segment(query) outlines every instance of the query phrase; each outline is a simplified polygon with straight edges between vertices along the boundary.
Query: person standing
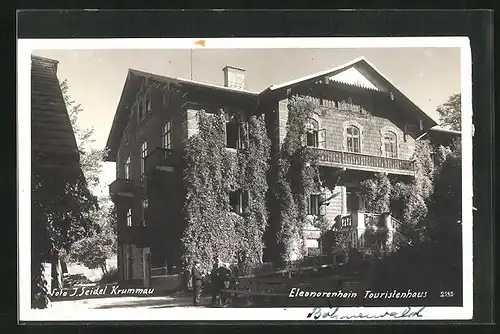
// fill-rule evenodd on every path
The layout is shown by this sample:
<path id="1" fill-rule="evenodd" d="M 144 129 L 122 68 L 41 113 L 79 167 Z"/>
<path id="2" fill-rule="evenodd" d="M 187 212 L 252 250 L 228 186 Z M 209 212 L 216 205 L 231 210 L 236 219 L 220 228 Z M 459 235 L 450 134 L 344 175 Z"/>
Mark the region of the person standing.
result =
<path id="1" fill-rule="evenodd" d="M 195 306 L 199 304 L 200 303 L 200 299 L 202 286 L 203 278 L 200 269 L 200 263 L 196 260 L 195 259 L 191 274 L 192 279 L 193 295 L 193 303 Z"/>
<path id="2" fill-rule="evenodd" d="M 215 257 L 210 277 L 211 281 L 210 288 L 211 286 L 212 301 L 212 305 L 217 305 L 220 300 L 218 297 L 219 297 L 220 285 L 219 272 L 218 274 L 219 261 L 217 257 Z"/>

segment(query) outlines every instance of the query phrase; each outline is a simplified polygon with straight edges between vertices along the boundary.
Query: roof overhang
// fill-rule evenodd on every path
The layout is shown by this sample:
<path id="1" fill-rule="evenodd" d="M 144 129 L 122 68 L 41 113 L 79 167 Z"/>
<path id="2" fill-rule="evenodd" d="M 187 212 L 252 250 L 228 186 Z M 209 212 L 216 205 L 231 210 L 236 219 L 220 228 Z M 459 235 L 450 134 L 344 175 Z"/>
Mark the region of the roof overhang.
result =
<path id="1" fill-rule="evenodd" d="M 336 67 L 310 75 L 299 78 L 277 85 L 273 85 L 269 87 L 261 93 L 268 92 L 277 91 L 289 88 L 299 84 L 305 83 L 309 81 L 314 81 L 324 77 L 332 76 L 347 70 L 353 67 L 365 73 L 374 79 L 373 84 L 378 87 L 381 91 L 385 91 L 384 87 L 388 87 L 388 91 L 392 93 L 397 101 L 399 101 L 409 109 L 414 111 L 421 117 L 429 122 L 430 126 L 437 125 L 437 121 L 419 107 L 412 101 L 392 82 L 384 75 L 371 63 L 364 57 L 358 57 L 351 61 Z"/>

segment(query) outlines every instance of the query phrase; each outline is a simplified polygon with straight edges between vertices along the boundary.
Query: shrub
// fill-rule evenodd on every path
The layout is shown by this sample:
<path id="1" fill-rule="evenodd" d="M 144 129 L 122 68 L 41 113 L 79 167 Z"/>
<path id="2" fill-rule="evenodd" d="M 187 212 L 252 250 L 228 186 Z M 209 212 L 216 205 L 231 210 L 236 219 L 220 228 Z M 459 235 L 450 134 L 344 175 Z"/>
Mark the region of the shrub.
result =
<path id="1" fill-rule="evenodd" d="M 117 269 L 118 268 L 110 268 L 107 273 L 103 274 L 103 275 L 100 280 L 100 283 L 103 284 L 114 283 L 119 281 L 119 273 Z"/>

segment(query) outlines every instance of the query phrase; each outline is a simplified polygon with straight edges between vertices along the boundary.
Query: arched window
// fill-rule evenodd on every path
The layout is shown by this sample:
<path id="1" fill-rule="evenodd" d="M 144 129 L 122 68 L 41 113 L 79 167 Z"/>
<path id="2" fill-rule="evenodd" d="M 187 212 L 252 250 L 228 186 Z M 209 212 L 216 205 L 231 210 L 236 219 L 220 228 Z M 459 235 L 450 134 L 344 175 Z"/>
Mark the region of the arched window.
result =
<path id="1" fill-rule="evenodd" d="M 317 121 L 309 118 L 306 125 L 306 145 L 309 146 L 314 147 L 318 147 L 319 145 L 319 135 L 318 137 L 319 129 L 319 125 Z"/>
<path id="2" fill-rule="evenodd" d="M 384 133 L 383 141 L 384 139 L 384 153 L 386 157 L 395 158 L 397 158 L 398 154 L 397 153 L 397 137 L 395 133 L 390 131 L 388 131 Z"/>
<path id="3" fill-rule="evenodd" d="M 171 128 L 171 122 L 169 119 L 164 125 L 162 131 L 162 144 L 163 148 L 168 150 L 172 148 Z"/>
<path id="4" fill-rule="evenodd" d="M 355 152 L 359 153 L 360 151 L 360 133 L 358 128 L 354 126 L 348 126 L 346 130 L 347 151 L 351 152 Z"/>

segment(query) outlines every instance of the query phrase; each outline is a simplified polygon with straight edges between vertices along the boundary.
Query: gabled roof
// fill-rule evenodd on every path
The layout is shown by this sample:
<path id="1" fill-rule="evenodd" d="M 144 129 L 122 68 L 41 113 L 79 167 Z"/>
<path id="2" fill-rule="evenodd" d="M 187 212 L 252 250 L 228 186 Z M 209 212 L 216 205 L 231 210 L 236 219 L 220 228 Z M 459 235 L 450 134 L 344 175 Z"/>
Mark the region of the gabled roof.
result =
<path id="1" fill-rule="evenodd" d="M 190 88 L 198 88 L 218 91 L 224 94 L 233 94 L 254 99 L 258 97 L 259 93 L 238 89 L 190 80 L 160 75 L 155 74 L 135 69 L 129 69 L 127 75 L 119 102 L 113 121 L 110 133 L 105 147 L 110 150 L 107 158 L 112 162 L 115 157 L 117 148 L 119 144 L 120 138 L 128 120 L 130 113 L 125 110 L 127 105 L 126 99 L 128 90 L 133 86 L 136 79 L 150 79 L 160 83 L 178 85 Z"/>
<path id="2" fill-rule="evenodd" d="M 363 88 L 374 89 L 392 93 L 396 101 L 404 105 L 407 110 L 412 111 L 429 122 L 430 126 L 435 126 L 437 122 L 409 99 L 387 78 L 372 64 L 364 57 L 359 57 L 345 64 L 320 72 L 276 85 L 272 85 L 260 92 L 260 93 L 244 90 L 179 78 L 163 76 L 150 73 L 134 69 L 129 69 L 127 76 L 106 146 L 109 149 L 116 151 L 119 144 L 119 139 L 130 114 L 123 110 L 126 105 L 125 101 L 126 93 L 131 86 L 132 78 L 136 77 L 149 78 L 159 82 L 177 84 L 182 85 L 186 87 L 208 89 L 243 96 L 259 98 L 266 95 L 271 92 L 283 90 L 298 84 L 316 80 L 326 77 L 333 77 L 332 80 L 336 81 L 335 76 L 345 72 L 351 69 L 356 69 L 369 86 Z M 112 160 L 114 155 L 111 151 L 108 159 Z"/>
<path id="3" fill-rule="evenodd" d="M 77 165 L 79 162 L 79 155 L 76 142 L 75 137 L 57 76 L 57 61 L 51 59 L 35 56 L 31 56 L 31 113 L 32 135 L 32 152 L 38 156 L 46 156 L 54 164 L 64 164 Z M 52 159 L 61 159 L 56 162 Z"/>
<path id="4" fill-rule="evenodd" d="M 196 81 L 185 79 L 158 75 L 138 70 L 134 69 L 129 69 L 129 73 L 131 73 L 135 75 L 153 79 L 157 81 L 164 82 L 176 83 L 207 88 L 236 93 L 241 94 L 254 96 L 258 96 L 260 94 L 258 93 L 246 90 L 237 89 L 223 86 L 212 84 Z"/>
<path id="5" fill-rule="evenodd" d="M 276 85 L 272 85 L 265 91 L 275 91 L 287 88 L 304 82 L 317 80 L 321 78 L 332 77 L 353 68 L 359 70 L 368 81 L 379 90 L 391 92 L 395 98 L 424 117 L 430 122 L 431 126 L 436 125 L 437 121 L 417 106 L 393 83 L 385 76 L 372 64 L 364 57 L 358 57 L 353 60 L 341 65 L 317 73 L 302 77 Z"/>

